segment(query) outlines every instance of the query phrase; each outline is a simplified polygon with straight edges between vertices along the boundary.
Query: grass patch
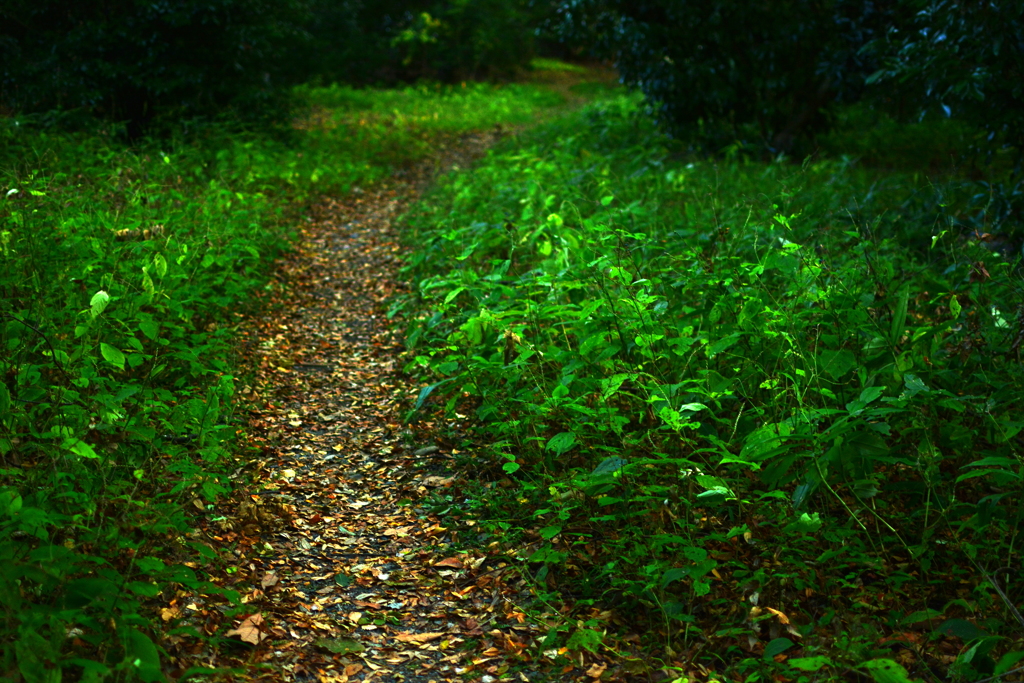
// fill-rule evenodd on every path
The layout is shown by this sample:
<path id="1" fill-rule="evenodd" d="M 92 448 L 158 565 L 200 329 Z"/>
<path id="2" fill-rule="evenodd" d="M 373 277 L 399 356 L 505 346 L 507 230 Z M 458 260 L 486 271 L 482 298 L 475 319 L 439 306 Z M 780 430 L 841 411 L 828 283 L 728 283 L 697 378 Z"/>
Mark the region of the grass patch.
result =
<path id="1" fill-rule="evenodd" d="M 526 538 L 531 545 L 522 558 L 542 593 L 572 595 L 579 610 L 554 630 L 544 648 L 595 649 L 607 632 L 643 632 L 644 657 L 621 664 L 637 677 L 662 667 L 690 677 L 799 678 L 811 669 L 830 679 L 852 668 L 932 679 L 938 671 L 966 678 L 1006 671 L 1021 657 L 1012 605 L 993 587 L 1015 579 L 1002 569 L 1020 563 L 1020 478 L 1022 293 L 1015 247 L 1002 250 L 973 236 L 996 220 L 970 181 L 931 179 L 920 167 L 901 172 L 854 163 L 852 155 L 794 163 L 692 158 L 653 128 L 636 97 L 619 97 L 549 125 L 495 152 L 474 170 L 450 178 L 410 214 L 408 277 L 419 283 L 409 333 L 410 369 L 434 390 L 421 408 L 459 424 L 465 415 L 476 432 L 466 449 L 477 481 L 471 501 L 443 503 L 495 537 Z M 893 642 L 918 643 L 893 663 Z M 633 649 L 609 636 L 606 646 Z"/>

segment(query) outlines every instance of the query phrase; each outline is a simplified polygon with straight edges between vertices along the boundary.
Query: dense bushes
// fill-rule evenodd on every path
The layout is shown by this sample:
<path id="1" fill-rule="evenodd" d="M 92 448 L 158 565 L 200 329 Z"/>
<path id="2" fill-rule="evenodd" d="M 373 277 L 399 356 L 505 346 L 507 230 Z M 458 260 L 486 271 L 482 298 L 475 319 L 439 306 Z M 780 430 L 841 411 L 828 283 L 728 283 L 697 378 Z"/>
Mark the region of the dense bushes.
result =
<path id="1" fill-rule="evenodd" d="M 80 3 L 49 0 L 8 4 L 0 12 L 0 103 L 9 112 L 81 109 L 129 124 L 128 135 L 134 139 L 158 117 L 171 124 L 183 118 L 222 115 L 227 108 L 250 117 L 278 115 L 286 87 L 312 78 L 361 84 L 429 79 L 451 81 L 507 76 L 529 63 L 533 35 L 526 3 L 491 0 L 408 0 L 368 3 L 359 1 L 289 0 L 141 3 L 119 0 Z"/>
<path id="2" fill-rule="evenodd" d="M 977 239 L 965 240 L 948 228 L 970 202 L 970 187 L 959 181 L 924 186 L 914 175 L 871 172 L 843 158 L 792 164 L 689 160 L 638 113 L 635 99 L 603 105 L 495 154 L 474 171 L 450 179 L 412 217 L 410 273 L 419 283 L 410 368 L 427 374 L 419 408 L 445 411 L 449 420 L 473 414 L 472 469 L 484 475 L 472 495 L 441 498 L 438 507 L 473 519 L 474 528 L 530 544 L 529 562 L 540 589 L 569 590 L 578 601 L 638 617 L 665 639 L 664 657 L 687 670 L 695 660 L 738 681 L 800 675 L 784 665 L 783 651 L 805 666 L 852 666 L 890 654 L 877 645 L 896 629 L 984 614 L 987 633 L 1008 636 L 1015 624 L 988 572 L 1019 563 L 1020 479 L 1022 297 L 1017 266 Z M 1021 657 L 1013 653 L 995 670 L 992 639 L 983 659 L 957 661 L 958 672 L 1005 670 Z M 567 626 L 566 645 L 602 639 L 603 622 Z M 860 616 L 858 599 L 878 606 Z M 786 614 L 786 630 L 766 610 Z"/>
<path id="3" fill-rule="evenodd" d="M 676 2 L 670 1 L 618 2 L 614 0 L 570 0 L 560 4 L 557 31 L 566 41 L 588 45 L 601 56 L 614 57 L 624 82 L 638 86 L 655 106 L 658 119 L 675 134 L 692 138 L 693 126 L 701 125 L 702 143 L 718 147 L 739 140 L 778 151 L 789 150 L 797 134 L 823 126 L 822 109 L 837 98 L 854 98 L 859 94 L 865 77 L 873 71 L 873 62 L 859 50 L 889 24 L 892 11 L 883 3 L 868 3 L 845 0 L 795 0 L 787 2 Z"/>
<path id="4" fill-rule="evenodd" d="M 21 111 L 84 108 L 130 124 L 129 134 L 135 136 L 158 114 L 177 117 L 214 114 L 229 103 L 244 104 L 248 110 L 262 108 L 280 90 L 284 59 L 299 38 L 307 9 L 301 0 L 228 0 L 139 3 L 129 0 L 104 0 L 100 2 L 47 1 L 6 3 L 0 15 L 0 62 L 3 66 L 1 96 L 4 107 Z"/>
<path id="5" fill-rule="evenodd" d="M 339 86 L 298 89 L 293 138 L 243 132 L 237 125 L 203 125 L 185 139 L 143 140 L 128 148 L 106 123 L 86 131 L 58 132 L 28 116 L 0 120 L 0 679 L 33 682 L 68 680 L 161 680 L 168 667 L 162 648 L 194 637 L 216 648 L 215 622 L 196 623 L 172 609 L 161 620 L 156 614 L 183 595 L 200 593 L 228 615 L 238 594 L 204 581 L 205 565 L 220 556 L 194 533 L 195 519 L 230 488 L 239 453 L 235 412 L 245 370 L 238 360 L 234 330 L 246 302 L 257 303 L 267 283 L 272 259 L 285 248 L 298 213 L 311 198 L 380 179 L 469 129 L 522 124 L 564 101 L 559 95 L 531 85 L 460 84 L 380 91 Z"/>
<path id="6" fill-rule="evenodd" d="M 923 111 L 959 116 L 998 135 L 1001 140 L 1019 149 L 1024 120 L 1020 66 L 1024 40 L 1024 21 L 1019 3 L 965 3 L 912 0 L 795 0 L 787 2 L 677 2 L 669 1 L 567 0 L 560 3 L 556 32 L 568 42 L 584 45 L 602 56 L 614 57 L 624 81 L 643 90 L 668 131 L 717 150 L 735 141 L 773 152 L 790 151 L 796 138 L 822 129 L 828 122 L 826 113 L 836 102 L 856 100 L 867 94 L 873 105 L 907 120 Z M 805 141 L 802 152 L 814 151 Z"/>
<path id="7" fill-rule="evenodd" d="M 532 55 L 531 15 L 525 1 L 473 0 L 407 0 L 367 3 L 356 0 L 340 3 L 313 0 L 312 19 L 309 28 L 314 49 L 306 66 L 307 75 L 317 75 L 328 80 L 361 84 L 427 79 L 449 82 L 508 76 L 526 65 Z"/>

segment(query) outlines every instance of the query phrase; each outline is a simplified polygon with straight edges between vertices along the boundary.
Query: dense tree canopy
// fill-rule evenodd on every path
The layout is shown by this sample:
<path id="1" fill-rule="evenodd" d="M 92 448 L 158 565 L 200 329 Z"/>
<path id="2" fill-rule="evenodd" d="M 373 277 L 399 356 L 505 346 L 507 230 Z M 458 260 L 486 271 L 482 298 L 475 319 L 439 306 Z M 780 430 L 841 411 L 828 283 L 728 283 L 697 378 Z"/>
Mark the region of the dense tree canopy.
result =
<path id="1" fill-rule="evenodd" d="M 507 75 L 530 60 L 532 30 L 526 3 L 497 0 L 387 0 L 371 3 L 359 0 L 227 0 L 138 3 L 127 0 L 94 0 L 87 2 L 17 0 L 0 12 L 0 100 L 7 109 L 25 111 L 80 108 L 128 122 L 138 132 L 159 112 L 176 116 L 216 113 L 230 103 L 248 112 L 262 111 L 283 86 L 318 76 L 329 80 L 365 84 L 429 78 L 449 81 Z"/>

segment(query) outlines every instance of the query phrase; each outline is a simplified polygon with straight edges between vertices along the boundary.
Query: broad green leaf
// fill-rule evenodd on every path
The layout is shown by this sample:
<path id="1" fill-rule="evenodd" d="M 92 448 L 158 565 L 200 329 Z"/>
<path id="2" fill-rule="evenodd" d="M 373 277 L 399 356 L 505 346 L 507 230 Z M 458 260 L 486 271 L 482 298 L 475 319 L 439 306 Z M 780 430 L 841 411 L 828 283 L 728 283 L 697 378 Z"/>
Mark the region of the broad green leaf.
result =
<path id="1" fill-rule="evenodd" d="M 18 670 L 26 683 L 60 683 L 62 678 L 62 671 L 59 667 L 55 666 L 56 654 L 48 641 L 33 630 L 22 629 L 20 637 L 15 644 L 14 648 L 18 663 Z"/>
<path id="2" fill-rule="evenodd" d="M 966 642 L 978 638 L 988 635 L 986 632 L 974 624 L 966 620 L 958 618 L 953 618 L 944 622 L 934 631 L 938 633 L 955 636 Z"/>
<path id="3" fill-rule="evenodd" d="M 830 666 L 832 662 L 827 656 L 814 656 L 813 657 L 797 658 L 787 660 L 787 664 L 795 668 L 806 671 L 817 671 L 826 666 Z"/>
<path id="4" fill-rule="evenodd" d="M 894 661 L 889 659 L 877 659 L 870 660 L 860 665 L 861 668 L 867 669 L 869 673 L 876 683 L 915 683 L 909 677 L 908 673 L 901 665 Z"/>
<path id="5" fill-rule="evenodd" d="M 454 299 L 462 292 L 466 290 L 467 287 L 461 286 L 455 288 L 446 295 L 444 302 L 444 304 L 448 304 Z"/>
<path id="6" fill-rule="evenodd" d="M 63 443 L 64 448 L 84 458 L 93 459 L 99 458 L 98 454 L 94 450 L 91 445 L 77 438 L 69 437 Z"/>
<path id="7" fill-rule="evenodd" d="M 162 254 L 156 254 L 154 257 L 154 266 L 158 275 L 161 277 L 165 276 L 167 272 L 167 264 L 166 260 Z"/>
<path id="8" fill-rule="evenodd" d="M 794 642 L 788 638 L 783 637 L 774 639 L 768 643 L 765 647 L 763 655 L 764 659 L 769 659 L 781 653 L 794 646 Z"/>
<path id="9" fill-rule="evenodd" d="M 90 316 L 94 319 L 104 312 L 108 305 L 110 298 L 108 293 L 103 290 L 98 290 L 93 296 L 90 301 Z"/>
<path id="10" fill-rule="evenodd" d="M 856 363 L 855 355 L 850 351 L 844 349 L 842 350 L 826 350 L 821 352 L 818 357 L 819 369 L 835 379 L 839 379 L 852 370 Z"/>
<path id="11" fill-rule="evenodd" d="M 620 457 L 612 456 L 605 459 L 592 471 L 591 476 L 599 476 L 612 474 L 620 470 L 626 465 L 628 464 L 628 461 Z"/>
<path id="12" fill-rule="evenodd" d="M 1003 656 L 996 665 L 993 673 L 996 676 L 1000 676 L 1010 670 L 1019 662 L 1024 658 L 1024 651 L 1016 651 L 1014 652 L 1010 652 Z"/>
<path id="13" fill-rule="evenodd" d="M 105 360 L 106 360 L 123 371 L 126 360 L 124 354 L 117 348 L 105 343 L 100 343 L 100 349 L 101 353 Z"/>
<path id="14" fill-rule="evenodd" d="M 561 432 L 550 439 L 546 445 L 546 449 L 554 452 L 560 455 L 572 449 L 576 444 L 576 437 L 574 433 L 570 432 Z"/>
<path id="15" fill-rule="evenodd" d="M 954 320 L 958 319 L 962 311 L 962 307 L 956 295 L 953 295 L 950 300 L 950 311 Z"/>

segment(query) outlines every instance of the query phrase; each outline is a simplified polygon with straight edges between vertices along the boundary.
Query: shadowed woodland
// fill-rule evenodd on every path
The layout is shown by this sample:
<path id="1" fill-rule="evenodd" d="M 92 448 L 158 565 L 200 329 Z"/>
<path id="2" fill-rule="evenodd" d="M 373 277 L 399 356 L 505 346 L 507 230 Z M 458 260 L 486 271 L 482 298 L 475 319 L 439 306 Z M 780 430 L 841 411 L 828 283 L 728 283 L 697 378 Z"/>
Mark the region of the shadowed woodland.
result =
<path id="1" fill-rule="evenodd" d="M 177 2 L 5 0 L 0 10 L 0 679 L 23 683 L 74 681 L 569 681 L 981 683 L 1024 680 L 1024 586 L 1021 582 L 1024 257 L 1024 5 L 923 0 L 696 0 L 181 0 Z"/>

